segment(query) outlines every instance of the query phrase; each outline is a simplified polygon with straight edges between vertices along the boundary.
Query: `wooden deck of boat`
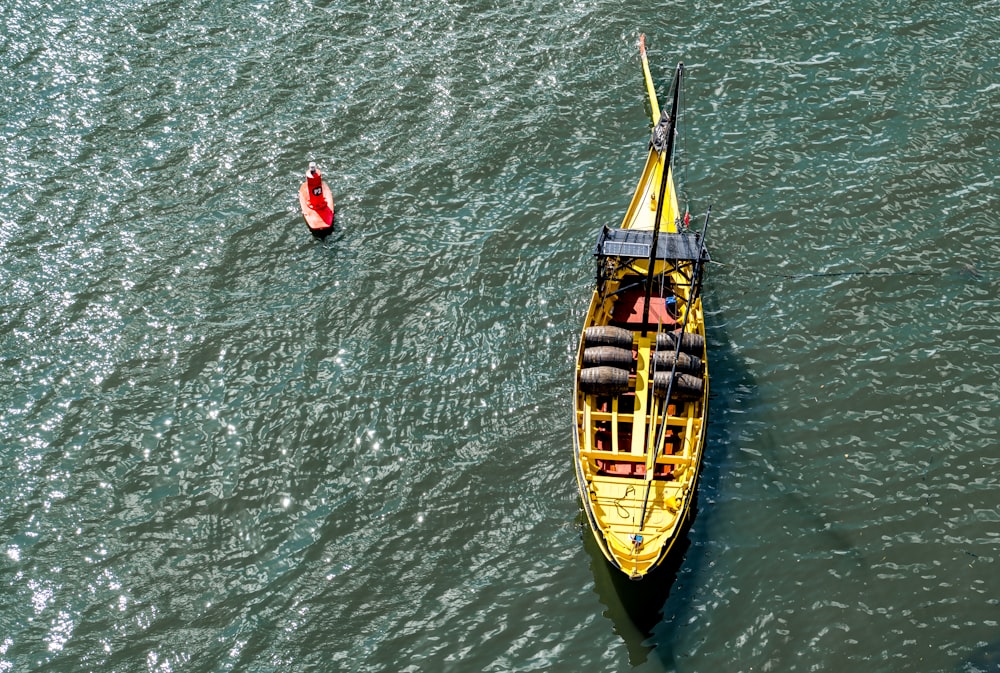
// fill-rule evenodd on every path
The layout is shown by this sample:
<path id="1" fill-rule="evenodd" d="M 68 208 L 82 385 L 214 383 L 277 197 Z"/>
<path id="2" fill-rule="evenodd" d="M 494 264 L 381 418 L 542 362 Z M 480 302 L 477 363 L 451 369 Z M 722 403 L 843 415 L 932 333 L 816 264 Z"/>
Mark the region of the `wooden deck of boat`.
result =
<path id="1" fill-rule="evenodd" d="M 632 287 L 623 292 L 615 303 L 610 324 L 638 331 L 645 329 L 655 331 L 660 325 L 665 329 L 673 329 L 679 326 L 666 297 L 655 295 L 651 297 L 647 321 L 643 325 L 643 316 L 645 305 L 645 290 L 641 287 Z"/>

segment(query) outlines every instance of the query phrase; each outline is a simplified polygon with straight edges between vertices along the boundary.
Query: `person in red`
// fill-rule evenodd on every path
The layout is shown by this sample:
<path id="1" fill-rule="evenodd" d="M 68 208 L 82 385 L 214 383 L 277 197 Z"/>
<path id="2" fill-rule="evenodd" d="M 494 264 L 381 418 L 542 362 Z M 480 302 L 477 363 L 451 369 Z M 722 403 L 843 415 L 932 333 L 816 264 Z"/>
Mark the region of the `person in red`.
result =
<path id="1" fill-rule="evenodd" d="M 306 175 L 306 181 L 300 188 L 300 202 L 305 220 L 310 230 L 315 234 L 328 234 L 334 227 L 334 205 L 331 190 L 323 179 L 320 170 L 315 162 L 310 162 Z"/>

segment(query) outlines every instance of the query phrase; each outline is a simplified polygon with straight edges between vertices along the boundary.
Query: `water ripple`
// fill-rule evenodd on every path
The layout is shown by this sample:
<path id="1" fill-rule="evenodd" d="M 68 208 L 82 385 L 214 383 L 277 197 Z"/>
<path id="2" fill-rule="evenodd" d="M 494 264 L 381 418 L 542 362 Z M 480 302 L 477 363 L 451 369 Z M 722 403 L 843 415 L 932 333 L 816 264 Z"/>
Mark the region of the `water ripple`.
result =
<path id="1" fill-rule="evenodd" d="M 613 3 L 421 4 L 130 2 L 59 8 L 15 0 L 0 18 L 0 196 L 2 437 L 0 670 L 538 670 L 841 670 L 952 670 L 990 654 L 996 628 L 996 408 L 998 368 L 995 253 L 997 58 L 989 49 L 1000 35 L 990 2 L 955 8 L 920 1 L 888 6 L 766 3 L 681 6 L 670 17 Z M 662 89 L 676 59 L 690 66 L 678 178 L 695 216 L 715 202 L 710 287 L 713 421 L 698 511 L 674 578 L 636 591 L 617 584 L 582 530 L 570 463 L 568 390 L 575 341 L 591 280 L 589 251 L 597 225 L 618 223 L 649 132 L 634 46 L 642 30 Z M 306 161 L 319 160 L 336 194 L 340 231 L 322 243 L 306 236 L 294 196 Z"/>

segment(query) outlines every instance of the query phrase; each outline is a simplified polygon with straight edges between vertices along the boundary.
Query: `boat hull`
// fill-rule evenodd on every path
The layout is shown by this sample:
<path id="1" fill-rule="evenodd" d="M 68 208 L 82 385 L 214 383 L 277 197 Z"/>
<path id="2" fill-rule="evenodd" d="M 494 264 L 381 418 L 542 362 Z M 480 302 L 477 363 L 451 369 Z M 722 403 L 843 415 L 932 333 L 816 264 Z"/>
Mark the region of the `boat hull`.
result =
<path id="1" fill-rule="evenodd" d="M 579 341 L 574 392 L 574 464 L 580 498 L 595 540 L 609 562 L 632 579 L 641 579 L 663 563 L 675 546 L 690 517 L 706 440 L 709 390 L 704 314 L 700 296 L 701 272 L 708 257 L 702 238 L 683 231 L 669 159 L 672 141 L 665 147 L 656 140 L 674 136 L 674 123 L 666 116 L 662 121 L 643 52 L 643 65 L 650 97 L 654 134 L 643 170 L 619 229 L 602 228 L 594 252 L 597 263 L 597 280 Z M 677 92 L 675 87 L 673 115 L 676 119 Z"/>
<path id="2" fill-rule="evenodd" d="M 308 186 L 307 181 L 301 184 L 298 195 L 300 207 L 307 227 L 315 236 L 324 237 L 330 234 L 334 229 L 335 216 L 333 195 L 325 179 L 322 183 L 323 194 L 326 208 L 317 210 L 310 205 Z"/>

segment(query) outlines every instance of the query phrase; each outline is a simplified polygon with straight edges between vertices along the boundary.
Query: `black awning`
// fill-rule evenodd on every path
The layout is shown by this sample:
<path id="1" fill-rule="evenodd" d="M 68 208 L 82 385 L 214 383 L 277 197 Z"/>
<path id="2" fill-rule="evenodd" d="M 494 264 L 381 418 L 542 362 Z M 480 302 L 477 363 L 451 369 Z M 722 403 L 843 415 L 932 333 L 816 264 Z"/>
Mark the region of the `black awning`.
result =
<path id="1" fill-rule="evenodd" d="M 594 251 L 594 256 L 642 259 L 648 259 L 653 239 L 653 231 L 645 230 L 613 229 L 605 226 L 601 230 Z M 700 247 L 700 237 L 696 234 L 685 234 L 660 232 L 656 248 L 656 258 L 660 260 L 693 261 L 698 259 Z M 704 256 L 705 261 L 709 261 L 710 257 L 706 248 Z"/>

